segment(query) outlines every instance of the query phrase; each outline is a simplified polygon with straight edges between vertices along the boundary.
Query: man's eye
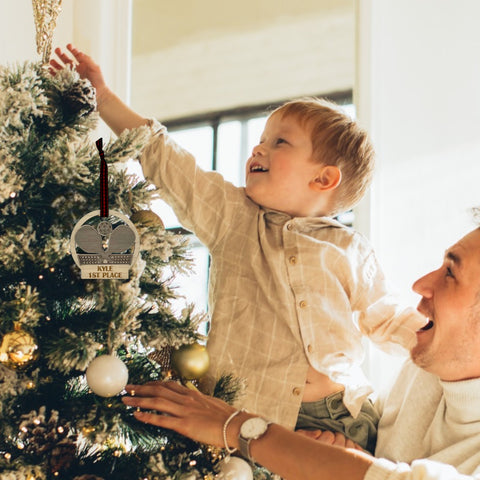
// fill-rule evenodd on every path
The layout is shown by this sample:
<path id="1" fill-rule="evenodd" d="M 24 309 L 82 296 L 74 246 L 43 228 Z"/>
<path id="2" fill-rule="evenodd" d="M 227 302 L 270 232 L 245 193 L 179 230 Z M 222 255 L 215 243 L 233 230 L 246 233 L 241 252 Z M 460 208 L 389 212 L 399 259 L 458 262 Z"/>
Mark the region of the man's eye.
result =
<path id="1" fill-rule="evenodd" d="M 281 138 L 278 138 L 276 143 L 279 144 L 283 143 L 287 143 L 285 139 Z"/>
<path id="2" fill-rule="evenodd" d="M 446 276 L 449 277 L 455 278 L 452 271 L 450 267 L 446 267 Z"/>

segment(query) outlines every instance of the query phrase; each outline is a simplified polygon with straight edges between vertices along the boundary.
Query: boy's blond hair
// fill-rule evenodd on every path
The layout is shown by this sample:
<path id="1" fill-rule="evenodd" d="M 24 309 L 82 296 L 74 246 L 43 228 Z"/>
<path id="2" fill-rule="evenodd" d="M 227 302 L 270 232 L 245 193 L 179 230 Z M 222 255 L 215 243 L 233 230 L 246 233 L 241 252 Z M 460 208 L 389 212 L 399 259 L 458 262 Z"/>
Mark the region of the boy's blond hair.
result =
<path id="1" fill-rule="evenodd" d="M 342 179 L 337 189 L 330 215 L 334 215 L 349 210 L 361 200 L 371 182 L 375 161 L 375 155 L 373 147 L 367 133 L 337 105 L 324 99 L 310 98 L 303 98 L 289 101 L 274 110 L 271 115 L 291 116 L 297 119 L 303 127 L 310 129 L 314 156 L 314 160 L 324 164 L 337 166 L 341 171 Z"/>

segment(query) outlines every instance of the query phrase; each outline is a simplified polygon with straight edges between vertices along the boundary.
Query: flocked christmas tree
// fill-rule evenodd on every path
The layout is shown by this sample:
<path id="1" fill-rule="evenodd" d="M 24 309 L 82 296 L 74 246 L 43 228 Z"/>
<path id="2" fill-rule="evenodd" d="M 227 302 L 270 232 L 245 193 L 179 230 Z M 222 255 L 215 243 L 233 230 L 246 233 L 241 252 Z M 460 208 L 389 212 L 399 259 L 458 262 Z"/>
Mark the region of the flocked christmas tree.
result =
<path id="1" fill-rule="evenodd" d="M 126 160 L 137 158 L 150 134 L 148 127 L 129 131 L 104 146 L 104 157 L 109 165 L 108 184 L 110 207 L 132 221 L 138 234 L 140 251 L 127 279 L 82 279 L 71 253 L 71 232 L 82 217 L 98 208 L 101 188 L 99 151 L 91 137 L 97 118 L 94 92 L 90 84 L 68 68 L 53 77 L 41 64 L 27 63 L 21 66 L 0 69 L 0 479 L 85 478 L 146 479 L 161 478 L 213 478 L 222 452 L 136 421 L 116 393 L 125 383 L 127 370 L 130 383 L 141 383 L 172 375 L 192 379 L 202 374 L 207 366 L 198 327 L 203 318 L 192 314 L 192 307 L 188 306 L 178 315 L 169 304 L 176 295 L 171 283 L 176 273 L 188 270 L 190 265 L 185 239 L 165 230 L 160 219 L 147 208 L 156 193 L 152 186 L 128 174 L 123 166 Z M 226 376 L 217 385 L 217 395 L 231 401 L 239 389 L 236 380 Z M 85 372 L 95 358 L 111 359 L 107 371 L 99 369 L 87 381 Z M 198 350 L 201 364 L 189 369 L 187 357 Z M 115 393 L 101 391 L 102 387 L 120 381 Z M 106 250 L 112 240 L 96 232 Z M 93 383 L 100 385 L 100 394 L 92 393 Z M 176 354 L 172 365 L 169 352 L 173 348 Z M 89 229 L 98 228 L 94 216 Z M 115 231 L 117 219 L 110 216 Z"/>
<path id="2" fill-rule="evenodd" d="M 209 367 L 198 328 L 203 316 L 193 314 L 193 307 L 187 305 L 180 314 L 172 309 L 171 302 L 176 296 L 173 281 L 177 273 L 188 271 L 191 264 L 185 239 L 165 230 L 159 217 L 148 209 L 156 191 L 151 185 L 127 173 L 124 162 L 138 158 L 151 133 L 147 127 L 128 131 L 106 145 L 96 145 L 91 137 L 97 122 L 94 89 L 74 71 L 66 68 L 53 77 L 41 63 L 29 63 L 0 69 L 0 479 L 139 479 L 222 478 L 218 473 L 224 451 L 195 443 L 174 433 L 139 423 L 119 399 L 128 375 L 129 384 L 172 377 L 193 382 Z M 136 233 L 137 241 L 118 242 L 114 250 L 113 234 L 122 221 L 114 216 L 92 216 L 85 226 L 86 235 L 70 241 L 78 222 L 104 202 L 106 186 L 110 208 L 124 217 Z M 82 275 L 72 256 L 90 255 L 92 248 L 104 264 L 105 280 Z M 127 278 L 111 278 L 107 253 L 111 250 L 134 260 Z M 214 394 L 231 402 L 240 391 L 240 381 L 227 375 L 219 379 Z M 99 149 L 108 166 L 108 177 L 101 175 Z M 91 368 L 105 360 L 108 367 Z M 269 475 L 257 469 L 256 478 Z M 102 179 L 107 181 L 101 197 Z M 227 478 L 242 478 L 232 473 Z"/>

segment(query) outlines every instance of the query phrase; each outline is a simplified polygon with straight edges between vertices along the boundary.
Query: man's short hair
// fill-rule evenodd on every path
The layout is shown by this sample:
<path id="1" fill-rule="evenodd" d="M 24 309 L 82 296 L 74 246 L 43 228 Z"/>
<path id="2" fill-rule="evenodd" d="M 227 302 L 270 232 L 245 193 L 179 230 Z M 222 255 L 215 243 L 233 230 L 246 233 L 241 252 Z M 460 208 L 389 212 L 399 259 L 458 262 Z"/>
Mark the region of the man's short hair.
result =
<path id="1" fill-rule="evenodd" d="M 297 119 L 303 127 L 310 129 L 314 156 L 314 160 L 326 165 L 333 165 L 339 168 L 342 175 L 342 179 L 335 196 L 332 215 L 349 210 L 361 200 L 371 182 L 375 164 L 375 154 L 373 146 L 366 131 L 362 128 L 336 104 L 324 99 L 310 97 L 289 101 L 274 110 L 270 115 L 279 114 L 283 117 L 291 116 Z"/>

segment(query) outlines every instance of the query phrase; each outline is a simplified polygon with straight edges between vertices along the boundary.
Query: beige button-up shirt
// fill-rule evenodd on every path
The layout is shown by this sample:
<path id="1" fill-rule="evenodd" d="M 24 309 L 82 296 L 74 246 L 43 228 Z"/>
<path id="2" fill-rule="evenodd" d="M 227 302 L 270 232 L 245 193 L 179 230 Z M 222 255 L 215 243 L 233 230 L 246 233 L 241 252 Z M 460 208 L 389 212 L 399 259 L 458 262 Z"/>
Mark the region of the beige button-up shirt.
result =
<path id="1" fill-rule="evenodd" d="M 415 332 L 425 321 L 414 309 L 401 309 L 387 292 L 383 275 L 371 247 L 363 236 L 330 218 L 293 218 L 284 213 L 265 209 L 250 200 L 243 189 L 226 182 L 219 173 L 202 171 L 196 164 L 194 158 L 169 138 L 163 126 L 145 148 L 141 161 L 145 176 L 157 186 L 163 199 L 172 206 L 182 225 L 193 232 L 210 251 L 209 310 L 212 322 L 207 344 L 212 366 L 208 375 L 216 377 L 223 373 L 231 373 L 247 380 L 246 394 L 241 400 L 241 406 L 291 428 L 295 425 L 304 390 L 309 365 L 345 387 L 344 402 L 354 417 L 358 414 L 362 403 L 372 390 L 360 367 L 363 357 L 362 336 L 366 335 L 379 344 L 399 344 L 409 348 L 416 342 Z"/>

